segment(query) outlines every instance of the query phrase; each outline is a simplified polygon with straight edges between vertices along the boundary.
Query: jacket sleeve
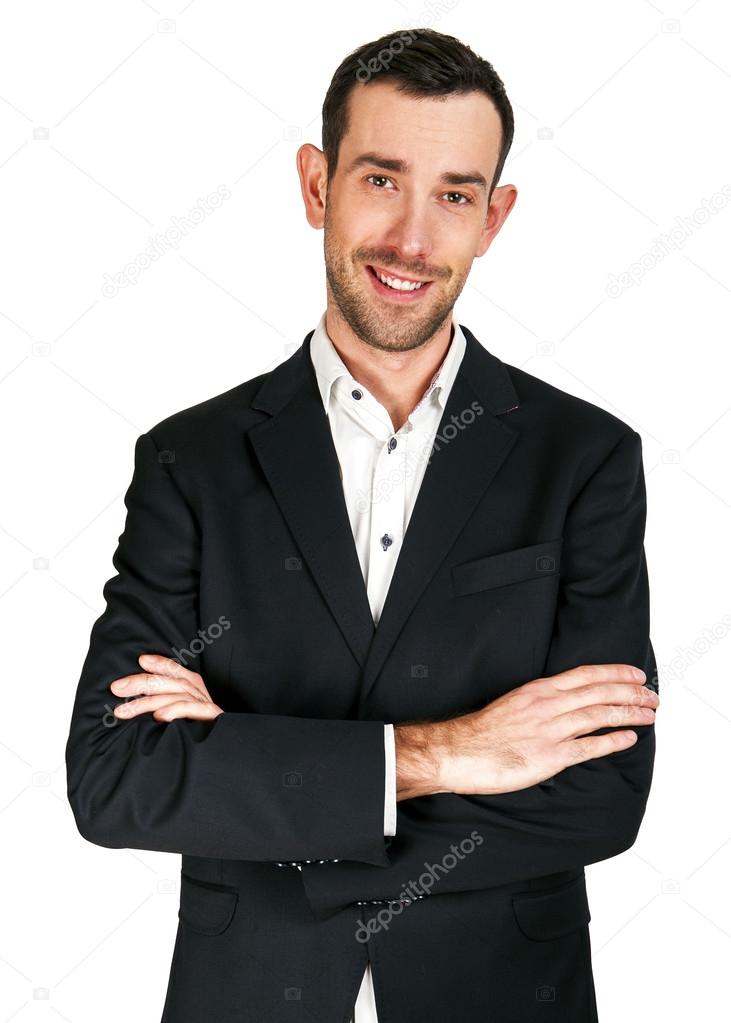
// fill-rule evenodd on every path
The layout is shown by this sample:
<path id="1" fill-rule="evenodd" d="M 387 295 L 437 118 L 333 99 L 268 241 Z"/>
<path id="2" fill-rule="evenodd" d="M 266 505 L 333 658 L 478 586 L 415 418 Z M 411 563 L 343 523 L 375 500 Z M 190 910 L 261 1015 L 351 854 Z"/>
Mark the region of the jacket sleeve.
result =
<path id="1" fill-rule="evenodd" d="M 67 793 L 79 833 L 90 842 L 112 848 L 132 848 L 243 860 L 344 859 L 379 865 L 387 864 L 384 834 L 384 722 L 317 719 L 225 711 L 212 721 L 176 720 L 158 723 L 149 712 L 127 721 L 114 717 L 113 709 L 121 700 L 108 688 L 114 679 L 141 671 L 137 658 L 143 652 L 166 654 L 174 648 L 187 647 L 199 630 L 200 525 L 170 466 L 169 452 L 158 450 L 150 431 L 136 439 L 134 473 L 125 497 L 126 521 L 112 560 L 117 574 L 104 585 L 105 610 L 94 623 L 73 706 L 66 749 Z"/>
<path id="2" fill-rule="evenodd" d="M 634 843 L 643 817 L 654 768 L 655 724 L 632 726 L 639 738 L 630 748 L 566 768 L 545 782 L 512 793 L 467 796 L 445 793 L 399 801 L 397 834 L 388 848 L 390 866 L 379 868 L 349 862 L 303 866 L 302 877 L 312 908 L 323 916 L 354 900 L 396 900 L 412 881 L 432 894 L 475 890 L 570 870 L 620 854 Z M 640 435 L 628 428 L 571 502 L 564 526 L 559 599 L 550 647 L 542 675 L 546 677 L 584 663 L 630 663 L 646 671 L 646 685 L 658 691 L 657 669 L 649 633 L 649 595 L 644 543 L 646 504 Z M 598 735 L 618 729 L 606 726 L 588 734 Z M 437 878 L 430 884 L 424 879 L 432 867 Z"/>

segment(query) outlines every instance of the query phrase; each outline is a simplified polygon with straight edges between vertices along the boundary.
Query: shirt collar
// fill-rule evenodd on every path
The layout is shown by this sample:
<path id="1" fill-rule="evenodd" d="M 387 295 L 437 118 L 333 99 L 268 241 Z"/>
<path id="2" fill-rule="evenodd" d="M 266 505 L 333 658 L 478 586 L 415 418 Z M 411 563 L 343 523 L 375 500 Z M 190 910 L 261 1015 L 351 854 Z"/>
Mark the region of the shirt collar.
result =
<path id="1" fill-rule="evenodd" d="M 326 329 L 326 312 L 323 313 L 311 339 L 310 346 L 311 359 L 315 370 L 318 386 L 326 413 L 330 414 L 334 398 L 333 385 L 340 376 L 347 377 L 349 389 L 364 386 L 353 378 L 336 349 Z M 417 405 L 417 408 L 429 398 L 433 392 L 442 409 L 445 407 L 450 391 L 465 352 L 466 340 L 460 325 L 453 321 L 454 333 L 446 354 Z"/>

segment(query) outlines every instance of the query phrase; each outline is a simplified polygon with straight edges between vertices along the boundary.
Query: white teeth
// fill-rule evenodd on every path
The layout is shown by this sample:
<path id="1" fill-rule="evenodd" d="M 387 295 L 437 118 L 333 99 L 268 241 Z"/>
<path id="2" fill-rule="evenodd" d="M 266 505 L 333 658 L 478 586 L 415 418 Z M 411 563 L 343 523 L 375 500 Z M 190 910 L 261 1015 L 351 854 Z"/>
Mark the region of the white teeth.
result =
<path id="1" fill-rule="evenodd" d="M 421 288 L 424 282 L 410 282 L 404 281 L 398 278 L 389 277 L 377 271 L 375 271 L 378 278 L 381 282 L 397 290 L 408 291 L 412 291 Z"/>

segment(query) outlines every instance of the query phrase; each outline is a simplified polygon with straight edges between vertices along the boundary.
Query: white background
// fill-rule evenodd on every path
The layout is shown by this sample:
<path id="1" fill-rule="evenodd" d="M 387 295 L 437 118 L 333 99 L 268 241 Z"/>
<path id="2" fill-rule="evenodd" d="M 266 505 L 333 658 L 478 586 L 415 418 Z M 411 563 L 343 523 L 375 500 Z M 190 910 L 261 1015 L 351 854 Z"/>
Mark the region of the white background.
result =
<path id="1" fill-rule="evenodd" d="M 728 7 L 722 0 L 578 2 L 386 2 L 347 9 L 333 2 L 247 7 L 222 0 L 195 0 L 157 9 L 152 3 L 8 2 L 0 10 L 0 419 L 4 496 L 0 513 L 0 612 L 3 628 L 3 699 L 0 720 L 0 1020 L 159 1021 L 176 927 L 178 856 L 101 848 L 80 839 L 66 800 L 63 755 L 74 692 L 124 516 L 123 495 L 132 475 L 134 440 L 162 418 L 271 368 L 298 347 L 325 307 L 322 237 L 305 220 L 295 166 L 295 151 L 305 140 L 320 145 L 320 109 L 331 75 L 347 51 L 386 32 L 430 26 L 458 36 L 496 66 L 515 108 L 516 137 L 501 182 L 518 186 L 518 203 L 487 255 L 476 261 L 455 313 L 498 357 L 613 412 L 642 434 L 648 494 L 647 552 L 651 583 L 652 637 L 661 670 L 654 788 L 637 844 L 622 856 L 587 868 L 596 982 L 602 1023 L 718 1017 L 725 1012 L 731 943 L 729 782 L 729 541 L 731 485 L 727 468 L 731 427 L 728 368 L 731 56 Z M 146 269 L 140 258 L 153 235 L 172 240 L 172 226 L 222 185 L 232 194 Z M 136 282 L 109 295 L 105 282 L 136 270 Z M 613 292 L 612 279 L 641 266 L 638 282 Z"/>

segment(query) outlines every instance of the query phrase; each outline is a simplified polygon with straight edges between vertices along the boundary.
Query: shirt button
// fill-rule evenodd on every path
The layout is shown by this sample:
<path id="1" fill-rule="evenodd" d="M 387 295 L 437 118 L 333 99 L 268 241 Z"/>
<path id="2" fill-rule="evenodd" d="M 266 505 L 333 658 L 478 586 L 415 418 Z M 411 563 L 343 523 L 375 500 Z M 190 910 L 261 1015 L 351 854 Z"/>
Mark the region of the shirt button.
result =
<path id="1" fill-rule="evenodd" d="M 397 441 L 395 437 L 391 437 L 388 443 L 388 449 L 389 453 L 396 448 L 397 444 Z"/>
<path id="2" fill-rule="evenodd" d="M 362 398 L 362 393 L 359 389 L 354 389 L 351 393 L 351 395 L 354 399 L 359 400 Z"/>
<path id="3" fill-rule="evenodd" d="M 380 539 L 384 551 L 393 543 L 393 539 L 386 532 Z"/>

